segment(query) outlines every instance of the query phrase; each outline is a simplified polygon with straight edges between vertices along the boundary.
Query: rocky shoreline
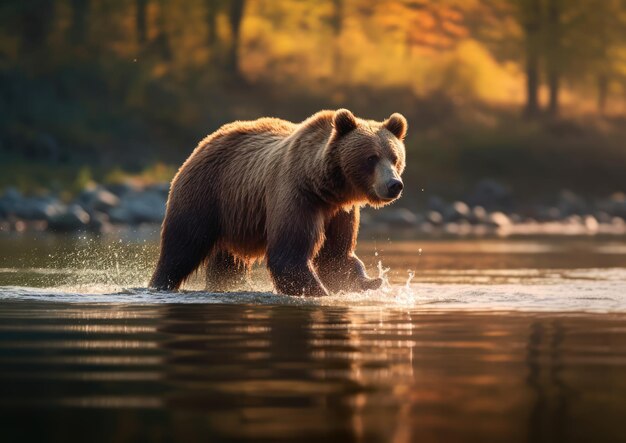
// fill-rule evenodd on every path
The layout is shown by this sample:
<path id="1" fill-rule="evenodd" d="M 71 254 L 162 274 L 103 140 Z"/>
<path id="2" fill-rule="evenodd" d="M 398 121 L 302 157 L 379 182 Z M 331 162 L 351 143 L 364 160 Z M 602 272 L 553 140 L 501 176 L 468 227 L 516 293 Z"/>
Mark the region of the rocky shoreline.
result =
<path id="1" fill-rule="evenodd" d="M 567 235 L 571 236 L 626 235 L 626 194 L 617 192 L 604 198 L 590 201 L 566 189 L 542 203 L 520 205 L 505 186 L 489 179 L 481 181 L 463 200 L 448 202 L 436 196 L 429 196 L 425 210 L 417 211 L 395 206 L 376 211 L 367 209 L 362 212 L 361 226 L 363 231 L 378 234 L 465 236 L 508 236 Z M 90 184 L 71 201 L 65 203 L 56 195 L 23 196 L 16 188 L 7 188 L 0 197 L 0 232 L 81 232 L 108 233 L 144 225 L 159 225 L 164 217 L 169 184 L 165 183 L 143 186 L 128 183 L 111 185 Z"/>

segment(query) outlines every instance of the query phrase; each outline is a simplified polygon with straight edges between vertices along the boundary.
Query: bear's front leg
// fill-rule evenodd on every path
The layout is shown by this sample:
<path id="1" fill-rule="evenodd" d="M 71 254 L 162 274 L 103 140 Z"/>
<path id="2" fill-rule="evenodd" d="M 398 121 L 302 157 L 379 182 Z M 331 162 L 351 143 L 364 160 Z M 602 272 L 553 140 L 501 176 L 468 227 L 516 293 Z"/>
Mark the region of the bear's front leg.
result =
<path id="1" fill-rule="evenodd" d="M 341 210 L 329 221 L 325 231 L 325 242 L 315 260 L 319 275 L 325 286 L 332 291 L 359 291 L 379 288 L 382 284 L 382 278 L 368 278 L 363 262 L 354 253 L 359 224 L 359 207 L 354 207 L 348 212 Z"/>
<path id="2" fill-rule="evenodd" d="M 311 264 L 299 257 L 278 256 L 273 254 L 268 254 L 267 264 L 275 286 L 278 292 L 289 295 L 321 296 L 328 295 L 328 293 L 317 276 Z"/>
<path id="3" fill-rule="evenodd" d="M 323 236 L 323 221 L 320 215 L 307 210 L 297 211 L 293 211 L 283 217 L 278 216 L 278 223 L 268 225 L 268 246 L 266 256 L 267 265 L 277 291 L 284 294 L 291 295 L 320 296 L 329 295 L 317 274 L 312 264 L 312 259 Z M 293 219 L 293 214 L 298 214 L 297 220 Z"/>
<path id="4" fill-rule="evenodd" d="M 326 287 L 333 292 L 342 291 L 356 292 L 360 291 L 377 289 L 381 286 L 383 282 L 381 278 L 368 278 L 365 267 L 361 260 L 355 254 L 350 255 L 344 255 L 328 257 L 323 255 L 316 260 L 317 267 L 320 278 Z"/>

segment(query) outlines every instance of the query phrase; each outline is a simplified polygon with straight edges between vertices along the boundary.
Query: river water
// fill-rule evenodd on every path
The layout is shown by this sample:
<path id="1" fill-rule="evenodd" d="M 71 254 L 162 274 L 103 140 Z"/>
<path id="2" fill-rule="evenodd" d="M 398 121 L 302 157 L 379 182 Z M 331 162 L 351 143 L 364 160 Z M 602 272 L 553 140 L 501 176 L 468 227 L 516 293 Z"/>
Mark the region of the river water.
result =
<path id="1" fill-rule="evenodd" d="M 201 275 L 179 293 L 155 293 L 145 289 L 158 250 L 153 232 L 103 236 L 1 236 L 0 241 L 0 418 L 4 441 L 348 441 L 362 442 L 467 441 L 626 441 L 626 240 L 594 239 L 360 241 L 358 252 L 373 273 L 388 279 L 383 289 L 359 294 L 340 294 L 314 299 L 275 295 L 265 271 L 257 268 L 241 292 L 225 294 L 204 293 Z"/>

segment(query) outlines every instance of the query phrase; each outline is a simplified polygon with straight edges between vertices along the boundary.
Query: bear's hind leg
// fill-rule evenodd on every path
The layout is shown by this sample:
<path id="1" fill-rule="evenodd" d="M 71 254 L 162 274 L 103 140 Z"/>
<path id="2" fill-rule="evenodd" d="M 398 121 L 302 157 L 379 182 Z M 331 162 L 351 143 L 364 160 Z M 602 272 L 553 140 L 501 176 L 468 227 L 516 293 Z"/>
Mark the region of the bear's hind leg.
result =
<path id="1" fill-rule="evenodd" d="M 249 265 L 247 261 L 235 257 L 229 252 L 225 250 L 217 250 L 208 258 L 206 270 L 206 284 L 207 290 L 221 292 L 225 292 L 240 288 L 245 281 L 249 270 Z"/>
<path id="2" fill-rule="evenodd" d="M 207 257 L 213 248 L 217 239 L 217 230 L 205 221 L 202 225 L 192 225 L 200 221 L 180 220 L 167 215 L 163 224 L 161 239 L 160 256 L 154 273 L 149 284 L 151 288 L 162 290 L 176 290 Z"/>

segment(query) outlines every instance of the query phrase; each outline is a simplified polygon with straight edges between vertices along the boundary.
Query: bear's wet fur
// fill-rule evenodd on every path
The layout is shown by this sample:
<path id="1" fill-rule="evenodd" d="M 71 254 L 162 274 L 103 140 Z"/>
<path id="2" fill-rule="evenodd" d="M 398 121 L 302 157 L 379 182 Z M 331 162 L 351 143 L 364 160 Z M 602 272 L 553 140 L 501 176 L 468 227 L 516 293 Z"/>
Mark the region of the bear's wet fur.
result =
<path id="1" fill-rule="evenodd" d="M 273 118 L 235 122 L 224 126 L 201 141 L 173 179 L 162 229 L 160 256 L 149 286 L 164 290 L 175 290 L 203 263 L 207 268 L 207 290 L 229 290 L 240 284 L 254 261 L 264 258 L 277 291 L 289 295 L 326 295 L 330 291 L 356 291 L 379 288 L 383 280 L 368 277 L 363 264 L 354 253 L 358 231 L 360 206 L 367 204 L 380 207 L 398 198 L 403 187 L 400 177 L 405 165 L 405 151 L 403 141 L 407 128 L 406 118 L 396 113 L 383 122 L 358 119 L 347 109 L 321 111 L 299 124 Z"/>

